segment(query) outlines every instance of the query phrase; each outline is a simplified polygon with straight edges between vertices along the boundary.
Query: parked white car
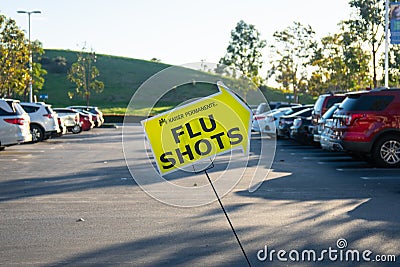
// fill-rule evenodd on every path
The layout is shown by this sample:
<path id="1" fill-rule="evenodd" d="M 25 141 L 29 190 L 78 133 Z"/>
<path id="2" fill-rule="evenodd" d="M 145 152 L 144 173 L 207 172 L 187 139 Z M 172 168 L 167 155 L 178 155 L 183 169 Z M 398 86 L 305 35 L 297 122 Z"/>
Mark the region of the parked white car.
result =
<path id="1" fill-rule="evenodd" d="M 104 125 L 104 117 L 102 112 L 98 107 L 94 106 L 69 106 L 68 108 L 80 111 L 81 112 L 83 112 L 87 114 L 90 113 L 92 116 L 93 120 L 95 124 L 95 127 L 100 127 L 103 123 Z"/>
<path id="2" fill-rule="evenodd" d="M 68 131 L 70 131 L 75 134 L 80 133 L 82 130 L 82 122 L 80 122 L 80 116 L 78 111 L 72 109 L 66 108 L 53 108 L 53 109 L 64 122 L 66 126 Z"/>
<path id="3" fill-rule="evenodd" d="M 30 117 L 20 105 L 18 100 L 8 99 L 0 99 L 0 150 L 4 149 L 4 146 L 8 146 L 26 142 L 30 142 L 32 140 L 32 136 L 30 132 Z"/>
<path id="4" fill-rule="evenodd" d="M 58 122 L 58 115 L 51 109 L 51 105 L 46 104 L 42 102 L 35 103 L 31 103 L 21 102 L 21 105 L 23 108 L 29 115 L 31 119 L 30 127 L 32 135 L 32 141 L 37 142 L 41 141 L 50 137 L 56 135 L 61 132 Z"/>
<path id="5" fill-rule="evenodd" d="M 253 119 L 252 126 L 251 130 L 256 132 L 271 133 L 275 133 L 275 131 L 276 127 L 272 126 L 274 125 L 275 117 L 280 115 L 282 112 L 282 114 L 287 111 L 291 110 L 291 108 L 289 107 L 283 107 L 285 108 L 280 108 L 265 112 L 254 116 Z"/>
<path id="6" fill-rule="evenodd" d="M 257 115 L 253 116 L 252 131 L 262 132 L 271 135 L 275 135 L 277 131 L 278 126 L 280 117 L 283 116 L 289 115 L 291 114 L 313 106 L 312 104 L 308 105 L 300 105 L 288 107 L 284 107 L 272 110 L 273 111 L 266 112 L 262 114 Z"/>

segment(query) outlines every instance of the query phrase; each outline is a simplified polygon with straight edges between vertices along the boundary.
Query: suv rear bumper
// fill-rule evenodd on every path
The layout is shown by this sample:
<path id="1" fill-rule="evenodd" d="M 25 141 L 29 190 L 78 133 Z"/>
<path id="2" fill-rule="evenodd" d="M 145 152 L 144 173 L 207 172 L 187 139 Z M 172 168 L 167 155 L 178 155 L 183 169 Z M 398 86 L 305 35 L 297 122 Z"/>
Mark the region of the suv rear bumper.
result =
<path id="1" fill-rule="evenodd" d="M 359 152 L 370 153 L 371 149 L 371 142 L 359 142 L 347 141 L 344 140 L 342 141 L 344 149 L 350 151 Z"/>

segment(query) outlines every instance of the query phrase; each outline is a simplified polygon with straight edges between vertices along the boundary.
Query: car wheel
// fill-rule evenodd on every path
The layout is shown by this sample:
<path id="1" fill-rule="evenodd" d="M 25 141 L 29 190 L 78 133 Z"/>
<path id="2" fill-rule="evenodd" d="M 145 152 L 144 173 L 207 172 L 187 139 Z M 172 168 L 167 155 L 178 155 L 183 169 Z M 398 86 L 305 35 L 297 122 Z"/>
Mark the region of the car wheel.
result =
<path id="1" fill-rule="evenodd" d="M 374 147 L 373 151 L 373 155 L 372 155 L 374 160 L 379 166 L 384 167 L 400 167 L 400 136 L 392 135 L 388 135 L 378 140 Z"/>
<path id="2" fill-rule="evenodd" d="M 71 129 L 73 130 L 71 130 L 73 134 L 77 134 L 81 132 L 82 131 L 82 127 L 78 125 L 76 125 Z"/>
<path id="3" fill-rule="evenodd" d="M 44 140 L 44 132 L 42 128 L 40 126 L 36 125 L 32 125 L 31 124 L 30 129 L 32 136 L 32 142 L 36 143 Z"/>

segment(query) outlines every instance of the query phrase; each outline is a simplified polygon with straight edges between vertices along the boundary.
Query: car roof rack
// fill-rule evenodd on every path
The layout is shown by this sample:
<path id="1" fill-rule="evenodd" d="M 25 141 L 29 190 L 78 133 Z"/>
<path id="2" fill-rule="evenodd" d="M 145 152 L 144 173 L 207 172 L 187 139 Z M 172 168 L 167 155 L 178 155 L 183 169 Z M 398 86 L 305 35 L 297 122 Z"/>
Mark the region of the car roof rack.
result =
<path id="1" fill-rule="evenodd" d="M 373 92 L 378 91 L 382 91 L 390 89 L 389 87 L 381 86 L 383 87 L 378 87 L 371 90 L 369 90 Z"/>

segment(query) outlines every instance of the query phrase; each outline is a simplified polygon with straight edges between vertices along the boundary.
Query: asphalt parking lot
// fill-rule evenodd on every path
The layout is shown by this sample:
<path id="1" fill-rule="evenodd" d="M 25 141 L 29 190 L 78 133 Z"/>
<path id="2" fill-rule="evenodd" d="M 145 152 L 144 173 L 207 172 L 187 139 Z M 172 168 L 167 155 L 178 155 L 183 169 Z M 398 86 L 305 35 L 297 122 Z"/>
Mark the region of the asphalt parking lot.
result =
<path id="1" fill-rule="evenodd" d="M 217 201 L 198 207 L 184 208 L 171 206 L 156 200 L 144 192 L 132 178 L 125 161 L 122 144 L 122 127 L 117 128 L 97 129 L 77 135 L 69 135 L 39 143 L 8 147 L 0 153 L 0 265 L 9 266 L 248 266 Z M 334 266 L 398 266 L 400 259 L 400 169 L 377 169 L 361 161 L 356 161 L 344 153 L 323 151 L 316 147 L 300 145 L 289 140 L 278 140 L 272 169 L 256 192 L 248 192 L 249 180 L 245 177 L 222 200 L 252 266 L 312 266 L 320 264 Z M 206 177 L 180 177 L 179 182 L 207 186 Z M 256 147 L 265 141 L 254 135 L 251 144 Z M 140 133 L 139 125 L 128 126 Z M 136 159 L 139 163 L 145 155 L 138 154 Z"/>

